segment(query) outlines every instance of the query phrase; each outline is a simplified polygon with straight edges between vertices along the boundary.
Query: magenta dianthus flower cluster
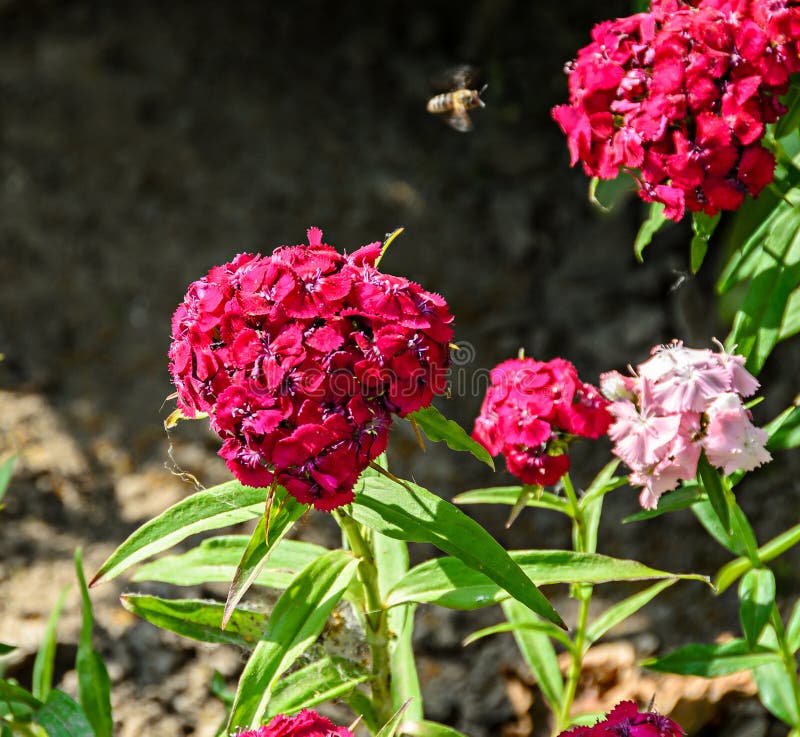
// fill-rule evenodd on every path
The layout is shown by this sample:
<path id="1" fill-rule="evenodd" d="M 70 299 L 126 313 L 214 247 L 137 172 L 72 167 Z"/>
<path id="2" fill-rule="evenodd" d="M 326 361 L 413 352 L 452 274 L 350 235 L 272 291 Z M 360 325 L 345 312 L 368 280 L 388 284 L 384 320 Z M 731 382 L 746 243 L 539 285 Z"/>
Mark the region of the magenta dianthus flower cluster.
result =
<path id="1" fill-rule="evenodd" d="M 655 0 L 652 11 L 601 23 L 592 30 L 592 43 L 580 50 L 576 60 L 568 64 L 570 103 L 553 108 L 553 116 L 567 136 L 573 166 L 580 160 L 587 175 L 613 180 L 623 168 L 635 177 L 642 200 L 664 203 L 666 217 L 679 221 L 686 210 L 710 214 L 738 208 L 747 193 L 755 197 L 774 177 L 775 157 L 760 144 L 767 124 L 775 121 L 785 110 L 777 98 L 788 90 L 789 74 L 800 70 L 800 9 L 795 0 L 702 0 L 690 4 L 681 0 Z"/>
<path id="2" fill-rule="evenodd" d="M 612 401 L 609 410 L 615 419 L 608 433 L 614 444 L 613 452 L 633 470 L 629 477 L 630 484 L 643 487 L 639 501 L 645 509 L 655 509 L 661 494 L 676 488 L 679 482 L 695 479 L 700 453 L 704 452 L 710 464 L 728 474 L 736 470 L 749 471 L 772 459 L 766 448 L 767 432 L 752 425 L 752 415 L 741 400 L 757 391 L 759 383 L 744 367 L 745 357 L 710 350 L 685 348 L 679 340 L 665 346 L 656 346 L 651 353 L 651 358 L 638 366 L 634 376 L 625 376 L 615 371 L 601 375 L 601 392 Z"/>
<path id="3" fill-rule="evenodd" d="M 277 715 L 269 723 L 254 730 L 238 733 L 235 737 L 353 737 L 352 732 L 344 727 L 338 727 L 329 720 L 310 709 L 304 709 L 294 716 Z"/>
<path id="4" fill-rule="evenodd" d="M 640 712 L 636 704 L 630 700 L 620 703 L 601 721 L 590 727 L 578 727 L 561 733 L 560 737 L 681 737 L 686 734 L 683 729 L 674 721 L 663 715 L 650 711 Z"/>
<path id="5" fill-rule="evenodd" d="M 568 442 L 573 437 L 596 438 L 606 433 L 611 420 L 606 408 L 608 403 L 594 386 L 581 381 L 573 364 L 563 359 L 541 362 L 528 358 L 507 360 L 494 368 L 490 374 L 491 381 L 474 427 L 473 438 L 484 446 L 494 456 L 501 454 L 505 457 L 508 470 L 526 484 L 546 486 L 554 484 L 569 470 Z"/>
<path id="6" fill-rule="evenodd" d="M 170 368 L 181 411 L 188 417 L 207 412 L 213 428 L 224 441 L 219 453 L 242 484 L 259 487 L 280 483 L 299 501 L 327 511 L 352 501 L 354 484 L 362 470 L 386 448 L 392 412 L 402 417 L 430 403 L 434 395 L 445 392 L 452 317 L 443 298 L 404 278 L 382 273 L 374 266 L 383 246 L 376 241 L 345 257 L 322 241 L 322 231 L 314 227 L 308 230 L 309 246 L 280 247 L 270 256 L 242 254 L 192 284 L 173 317 Z"/>

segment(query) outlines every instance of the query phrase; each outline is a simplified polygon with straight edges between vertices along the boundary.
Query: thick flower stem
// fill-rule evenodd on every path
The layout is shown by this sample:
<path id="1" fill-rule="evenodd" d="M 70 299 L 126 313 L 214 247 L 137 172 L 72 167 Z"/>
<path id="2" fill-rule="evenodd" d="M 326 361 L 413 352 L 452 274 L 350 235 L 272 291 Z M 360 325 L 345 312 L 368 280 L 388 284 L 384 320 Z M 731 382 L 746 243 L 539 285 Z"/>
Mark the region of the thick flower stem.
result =
<path id="1" fill-rule="evenodd" d="M 380 595 L 377 569 L 373 552 L 358 523 L 346 514 L 334 512 L 333 515 L 342 529 L 353 552 L 359 559 L 358 577 L 363 589 L 363 609 L 366 639 L 371 652 L 372 670 L 371 688 L 373 705 L 381 723 L 387 722 L 393 713 L 390 678 L 389 634 L 386 609 Z"/>
<path id="2" fill-rule="evenodd" d="M 590 605 L 594 586 L 585 584 L 577 584 L 572 587 L 572 596 L 579 601 L 579 610 L 573 637 L 573 647 L 570 651 L 570 663 L 554 731 L 554 735 L 568 728 L 570 723 L 570 713 L 581 674 L 583 658 L 587 649 L 586 634 Z M 588 528 L 586 516 L 578 501 L 574 488 L 568 475 L 564 476 L 564 487 L 573 520 L 572 536 L 574 549 L 578 552 L 591 552 L 589 541 L 594 535 Z"/>

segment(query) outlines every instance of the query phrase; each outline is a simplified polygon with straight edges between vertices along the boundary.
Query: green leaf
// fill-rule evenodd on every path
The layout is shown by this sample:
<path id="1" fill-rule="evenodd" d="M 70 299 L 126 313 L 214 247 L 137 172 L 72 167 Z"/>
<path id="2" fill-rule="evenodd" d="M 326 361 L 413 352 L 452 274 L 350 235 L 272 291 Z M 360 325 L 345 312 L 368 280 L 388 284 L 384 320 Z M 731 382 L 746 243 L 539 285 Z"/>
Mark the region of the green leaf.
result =
<path id="1" fill-rule="evenodd" d="M 528 630 L 545 634 L 552 638 L 557 640 L 568 649 L 572 648 L 573 644 L 568 635 L 551 623 L 543 620 L 537 620 L 518 623 L 504 622 L 481 629 L 472 633 L 463 640 L 462 645 L 466 647 L 481 639 L 491 635 L 509 632 L 514 632 L 518 630 Z"/>
<path id="2" fill-rule="evenodd" d="M 404 721 L 399 732 L 404 735 L 410 735 L 413 737 L 467 737 L 451 727 L 435 722 L 426 720 L 420 721 Z"/>
<path id="3" fill-rule="evenodd" d="M 93 646 L 92 633 L 94 620 L 91 601 L 85 579 L 82 562 L 81 550 L 77 549 L 74 556 L 76 572 L 81 592 L 82 622 L 76 659 L 76 670 L 78 675 L 79 697 L 81 706 L 90 722 L 96 737 L 112 737 L 113 727 L 110 698 L 110 679 L 103 659 Z"/>
<path id="4" fill-rule="evenodd" d="M 450 556 L 426 561 L 415 567 L 392 589 L 385 602 L 389 607 L 411 602 L 420 603 L 434 603 L 440 606 L 456 609 L 473 609 L 491 605 L 508 598 L 508 594 L 485 575 L 471 568 L 458 559 Z M 540 585 L 563 583 L 600 583 L 613 581 L 681 578 L 709 582 L 706 577 L 695 574 L 677 574 L 654 569 L 636 561 L 612 558 L 605 555 L 556 550 L 529 550 L 525 551 L 511 551 L 510 556 L 530 579 Z"/>
<path id="5" fill-rule="evenodd" d="M 368 695 L 359 689 L 355 689 L 345 694 L 341 698 L 348 706 L 355 716 L 361 718 L 363 723 L 373 735 L 377 732 L 381 726 L 373 704 Z"/>
<path id="6" fill-rule="evenodd" d="M 796 653 L 800 648 L 800 599 L 798 599 L 791 613 L 786 626 L 786 638 L 790 649 L 792 653 Z"/>
<path id="7" fill-rule="evenodd" d="M 497 504 L 514 505 L 524 487 L 516 485 L 510 486 L 482 488 L 464 492 L 453 498 L 453 502 L 457 504 Z M 550 492 L 542 491 L 540 493 L 527 499 L 526 506 L 553 510 L 571 517 L 571 511 L 566 500 Z"/>
<path id="8" fill-rule="evenodd" d="M 214 670 L 210 684 L 210 691 L 228 707 L 232 705 L 234 699 L 235 693 L 228 688 L 224 678 L 217 670 Z"/>
<path id="9" fill-rule="evenodd" d="M 572 716 L 570 718 L 569 727 L 579 726 L 593 726 L 605 717 L 605 712 L 588 712 Z"/>
<path id="10" fill-rule="evenodd" d="M 243 553 L 228 592 L 222 624 L 225 627 L 232 613 L 250 586 L 254 583 L 272 552 L 276 543 L 280 541 L 292 527 L 294 523 L 306 510 L 307 506 L 298 502 L 282 488 L 275 490 L 270 509 L 260 519 Z M 268 513 L 270 524 L 265 528 Z"/>
<path id="11" fill-rule="evenodd" d="M 713 216 L 709 216 L 702 212 L 694 212 L 692 215 L 693 237 L 691 241 L 691 270 L 693 274 L 698 273 L 707 252 L 708 247 L 708 243 L 720 219 L 720 212 Z"/>
<path id="12" fill-rule="evenodd" d="M 11 456 L 0 464 L 0 502 L 3 499 L 13 475 L 14 466 L 16 462 L 16 456 Z"/>
<path id="13" fill-rule="evenodd" d="M 407 701 L 403 706 L 400 707 L 390 719 L 379 731 L 376 735 L 376 737 L 393 737 L 397 735 L 403 719 L 405 711 L 409 704 Z"/>
<path id="14" fill-rule="evenodd" d="M 125 540 L 105 562 L 89 584 L 93 586 L 112 579 L 133 565 L 147 558 L 170 548 L 190 535 L 243 522 L 258 516 L 262 513 L 267 491 L 244 486 L 237 481 L 231 481 L 196 493 L 179 502 L 143 525 Z"/>
<path id="15" fill-rule="evenodd" d="M 752 651 L 744 640 L 738 639 L 722 644 L 698 644 L 685 646 L 661 658 L 644 661 L 642 666 L 656 671 L 684 675 L 693 675 L 705 677 L 715 677 L 753 668 L 770 663 L 781 663 L 780 654 L 759 645 Z"/>
<path id="16" fill-rule="evenodd" d="M 782 663 L 771 663 L 753 669 L 753 676 L 757 686 L 759 699 L 765 708 L 782 721 L 791 726 L 800 726 L 800 715 L 797 710 L 797 704 L 795 699 L 793 682 Z"/>
<path id="17" fill-rule="evenodd" d="M 343 550 L 333 550 L 317 558 L 299 573 L 277 601 L 265 631 L 247 663 L 242 674 L 227 728 L 230 733 L 236 726 L 248 729 L 257 727 L 263 719 L 277 679 L 316 639 L 321 632 L 329 615 L 344 593 L 354 576 L 359 562 Z"/>
<path id="18" fill-rule="evenodd" d="M 652 519 L 666 513 L 685 509 L 708 499 L 701 487 L 696 484 L 688 484 L 666 494 L 659 499 L 657 510 L 643 510 L 623 519 L 624 524 Z"/>
<path id="19" fill-rule="evenodd" d="M 770 435 L 766 448 L 772 452 L 791 449 L 800 446 L 800 407 L 795 406 L 787 409 L 775 420 L 764 428 Z M 772 426 L 776 421 L 780 421 L 773 430 Z"/>
<path id="20" fill-rule="evenodd" d="M 200 545 L 180 555 L 169 555 L 140 566 L 132 577 L 133 582 L 156 581 L 182 586 L 192 586 L 207 583 L 227 583 L 232 580 L 237 566 L 247 546 L 248 535 L 228 535 L 209 538 L 202 541 Z M 276 589 L 283 589 L 290 583 L 295 574 L 326 551 L 324 547 L 311 543 L 283 539 L 274 547 L 263 568 L 255 580 L 255 584 Z"/>
<path id="21" fill-rule="evenodd" d="M 356 486 L 356 495 L 352 505 L 352 515 L 358 522 L 386 536 L 407 541 L 432 543 L 444 552 L 454 556 L 476 571 L 482 572 L 515 598 L 539 614 L 560 626 L 564 626 L 563 621 L 546 599 L 497 541 L 477 523 L 451 504 L 422 488 L 409 482 L 403 487 L 382 477 L 362 476 Z"/>
<path id="22" fill-rule="evenodd" d="M 149 595 L 127 594 L 120 597 L 125 609 L 158 627 L 191 639 L 204 642 L 233 644 L 247 650 L 252 650 L 267 627 L 269 617 L 260 612 L 247 610 L 242 608 L 235 610 L 226 628 L 222 629 L 222 619 L 225 605 L 217 602 L 192 599 L 166 599 Z"/>
<path id="23" fill-rule="evenodd" d="M 787 112 L 782 115 L 775 124 L 774 131 L 774 138 L 779 139 L 795 131 L 800 124 L 800 88 L 795 84 L 791 84 L 788 91 L 781 100 L 782 104 L 787 108 Z"/>
<path id="24" fill-rule="evenodd" d="M 47 700 L 37 711 L 35 715 L 35 721 L 44 728 L 47 733 L 48 737 L 95 737 L 92 727 L 81 707 L 68 695 L 58 690 L 54 690 L 49 693 Z"/>
<path id="25" fill-rule="evenodd" d="M 580 503 L 581 508 L 585 509 L 597 499 L 614 490 L 626 484 L 628 480 L 624 477 L 618 477 L 614 475 L 620 463 L 619 459 L 614 459 L 603 467 L 593 480 L 581 498 Z"/>
<path id="26" fill-rule="evenodd" d="M 390 632 L 394 634 L 389 643 L 391 686 L 393 708 L 397 709 L 409 700 L 405 718 L 420 721 L 423 717 L 421 690 L 417 673 L 412 641 L 415 607 L 414 605 L 391 608 L 387 613 L 387 624 Z M 409 566 L 408 548 L 405 542 L 391 538 L 372 531 L 372 546 L 378 574 L 378 582 L 381 599 L 384 600 L 393 586 L 407 573 Z"/>
<path id="27" fill-rule="evenodd" d="M 637 234 L 634 244 L 634 254 L 638 262 L 643 262 L 643 250 L 651 243 L 654 236 L 668 220 L 664 214 L 664 205 L 661 203 L 652 203 L 649 208 L 649 214 L 642 224 Z"/>
<path id="28" fill-rule="evenodd" d="M 310 708 L 326 701 L 341 697 L 359 684 L 368 680 L 371 674 L 361 666 L 344 658 L 332 656 L 325 656 L 279 679 L 275 686 L 265 714 L 265 721 L 278 714 L 292 714 L 305 708 Z"/>
<path id="29" fill-rule="evenodd" d="M 518 646 L 552 712 L 556 713 L 563 697 L 564 685 L 553 643 L 546 634 L 530 629 L 515 629 L 514 636 Z M 504 601 L 502 607 L 507 620 L 514 625 L 532 624 L 539 621 L 537 617 L 515 600 Z"/>
<path id="30" fill-rule="evenodd" d="M 771 257 L 765 253 L 762 247 L 764 240 L 778 218 L 791 208 L 789 204 L 768 190 L 763 191 L 761 196 L 755 200 L 747 199 L 737 211 L 728 239 L 736 248 L 717 281 L 716 290 L 718 294 L 723 295 L 730 291 L 736 285 L 750 278 L 766 264 L 771 262 Z"/>
<path id="31" fill-rule="evenodd" d="M 778 337 L 778 342 L 784 341 L 800 332 L 800 287 L 791 292 L 786 303 Z"/>
<path id="32" fill-rule="evenodd" d="M 432 442 L 444 441 L 451 450 L 469 452 L 476 458 L 489 466 L 494 470 L 495 466 L 491 456 L 484 446 L 474 440 L 455 422 L 444 417 L 437 408 L 432 405 L 414 412 L 407 416 L 417 423 L 419 427 Z"/>
<path id="33" fill-rule="evenodd" d="M 0 679 L 0 700 L 6 702 L 13 704 L 21 704 L 36 709 L 42 706 L 42 702 L 33 696 L 30 692 L 16 684 L 4 679 Z"/>
<path id="34" fill-rule="evenodd" d="M 648 603 L 662 591 L 675 583 L 677 579 L 668 579 L 659 582 L 642 591 L 635 594 L 612 606 L 595 619 L 587 629 L 586 634 L 586 642 L 590 645 L 599 639 L 615 626 L 632 615 Z"/>
<path id="35" fill-rule="evenodd" d="M 34 662 L 32 680 L 32 693 L 37 699 L 44 701 L 52 689 L 53 671 L 57 644 L 56 633 L 57 624 L 61 614 L 69 586 L 63 587 L 49 616 L 42 642 Z"/>
<path id="36" fill-rule="evenodd" d="M 4 643 L 0 642 L 0 656 L 8 654 L 19 648 L 17 646 L 11 645 Z"/>
<path id="37" fill-rule="evenodd" d="M 698 464 L 698 479 L 701 483 L 703 488 L 708 496 L 710 504 L 722 526 L 723 530 L 728 533 L 731 533 L 730 518 L 730 513 L 723 483 L 718 471 L 710 465 L 704 453 L 702 453 Z"/>
<path id="38" fill-rule="evenodd" d="M 754 375 L 758 374 L 778 339 L 788 298 L 800 282 L 800 208 L 790 208 L 776 220 L 763 245 L 763 250 L 770 258 L 768 263 L 761 264 L 751 280 L 739 310 L 735 317 L 732 330 L 725 342 L 726 347 L 729 351 L 738 344 L 738 352 L 747 357 L 746 367 Z"/>
<path id="39" fill-rule="evenodd" d="M 767 568 L 756 568 L 746 573 L 742 579 L 739 588 L 740 612 L 740 621 L 745 638 L 751 648 L 755 646 L 764 628 L 769 620 L 771 611 L 775 601 L 775 578 L 773 572 Z"/>

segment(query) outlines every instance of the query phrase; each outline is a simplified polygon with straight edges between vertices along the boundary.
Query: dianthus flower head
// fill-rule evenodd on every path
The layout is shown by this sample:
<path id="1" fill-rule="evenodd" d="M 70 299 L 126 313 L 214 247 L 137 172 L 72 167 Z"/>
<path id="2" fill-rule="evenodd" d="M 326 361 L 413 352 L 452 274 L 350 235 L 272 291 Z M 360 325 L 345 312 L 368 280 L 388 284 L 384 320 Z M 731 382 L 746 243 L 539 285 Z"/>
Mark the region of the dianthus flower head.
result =
<path id="1" fill-rule="evenodd" d="M 508 470 L 526 484 L 547 486 L 555 483 L 569 470 L 569 457 L 566 452 L 568 441 L 574 437 L 597 438 L 606 433 L 611 420 L 606 408 L 608 404 L 596 388 L 581 381 L 574 366 L 563 359 L 541 362 L 528 358 L 506 360 L 490 372 L 491 381 L 474 428 L 473 437 L 493 455 L 505 455 Z"/>
<path id="2" fill-rule="evenodd" d="M 761 144 L 766 124 L 773 122 L 785 111 L 778 99 L 787 89 L 790 73 L 800 70 L 800 11 L 793 0 L 707 0 L 691 3 L 680 0 L 655 0 L 652 11 L 598 24 L 592 31 L 592 42 L 578 52 L 576 60 L 568 65 L 570 102 L 553 108 L 553 117 L 567 136 L 572 166 L 580 160 L 587 175 L 613 180 L 622 170 L 634 175 L 642 200 L 663 203 L 665 216 L 679 221 L 686 209 L 711 215 L 739 207 L 747 193 L 755 197 L 773 179 L 775 159 Z"/>
<path id="3" fill-rule="evenodd" d="M 751 470 L 772 459 L 765 447 L 768 434 L 752 424 L 752 416 L 741 401 L 755 392 L 760 384 L 744 367 L 744 357 L 727 353 L 685 348 L 679 340 L 668 345 L 654 347 L 649 359 L 638 366 L 633 377 L 624 377 L 614 371 L 601 376 L 600 388 L 611 401 L 609 411 L 615 419 L 608 432 L 614 444 L 613 452 L 631 469 L 630 484 L 643 487 L 639 501 L 646 509 L 655 509 L 661 494 L 696 476 L 700 456 L 703 451 L 710 463 L 728 475 L 736 470 Z"/>
<path id="4" fill-rule="evenodd" d="M 651 711 L 641 712 L 633 701 L 626 701 L 619 704 L 602 720 L 590 727 L 578 727 L 561 733 L 558 737 L 682 737 L 686 732 L 675 722 L 667 717 Z"/>
<path id="5" fill-rule="evenodd" d="M 235 737 L 353 737 L 352 732 L 346 728 L 336 726 L 328 719 L 309 709 L 305 709 L 294 716 L 277 715 L 266 725 L 253 730 L 237 733 Z"/>
<path id="6" fill-rule="evenodd" d="M 434 395 L 444 393 L 453 319 L 443 298 L 404 278 L 383 274 L 375 266 L 382 244 L 374 242 L 346 256 L 322 242 L 322 231 L 312 227 L 308 232 L 309 245 L 276 248 L 271 256 L 241 254 L 192 284 L 173 317 L 170 368 L 181 411 L 189 417 L 205 412 L 224 443 L 219 453 L 242 484 L 259 487 L 280 483 L 299 501 L 327 511 L 352 501 L 354 484 L 362 470 L 386 448 L 392 414 L 402 416 L 429 405 Z"/>

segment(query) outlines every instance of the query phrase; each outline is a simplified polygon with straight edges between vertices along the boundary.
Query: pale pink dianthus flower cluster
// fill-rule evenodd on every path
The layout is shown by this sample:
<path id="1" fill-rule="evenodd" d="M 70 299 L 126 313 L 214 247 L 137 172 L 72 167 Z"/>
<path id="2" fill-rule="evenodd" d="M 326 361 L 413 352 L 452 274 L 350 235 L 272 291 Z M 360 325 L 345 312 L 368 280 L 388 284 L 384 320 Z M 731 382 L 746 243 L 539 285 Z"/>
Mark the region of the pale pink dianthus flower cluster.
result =
<path id="1" fill-rule="evenodd" d="M 749 471 L 772 459 L 765 447 L 768 437 L 766 432 L 752 424 L 752 416 L 742 399 L 753 395 L 759 386 L 758 382 L 744 367 L 744 357 L 710 350 L 685 348 L 680 340 L 668 345 L 654 347 L 649 359 L 638 366 L 633 376 L 625 376 L 615 371 L 602 374 L 600 381 L 601 392 L 612 402 L 608 410 L 615 419 L 609 430 L 609 436 L 615 444 L 613 451 L 631 469 L 630 484 L 643 487 L 639 501 L 645 509 L 655 509 L 662 494 L 676 488 L 680 482 L 695 478 L 700 457 L 703 452 L 710 463 L 727 475 L 737 470 Z"/>

